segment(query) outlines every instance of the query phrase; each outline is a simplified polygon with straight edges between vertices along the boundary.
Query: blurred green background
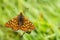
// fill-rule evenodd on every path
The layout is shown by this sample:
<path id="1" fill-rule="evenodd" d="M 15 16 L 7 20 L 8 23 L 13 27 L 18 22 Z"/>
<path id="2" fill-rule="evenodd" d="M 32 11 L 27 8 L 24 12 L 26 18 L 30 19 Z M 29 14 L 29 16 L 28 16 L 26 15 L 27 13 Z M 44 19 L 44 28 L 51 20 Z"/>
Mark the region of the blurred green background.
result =
<path id="1" fill-rule="evenodd" d="M 0 40 L 60 40 L 60 0 L 0 0 Z M 23 38 L 20 37 L 20 33 L 21 34 L 24 32 L 20 30 L 16 32 L 15 32 L 10 28 L 5 27 L 5 23 L 7 22 L 19 14 L 21 12 L 23 12 L 26 17 L 34 24 L 35 28 L 36 31 L 32 30 L 34 31 L 31 31 L 31 34 L 25 33 L 23 36 Z"/>

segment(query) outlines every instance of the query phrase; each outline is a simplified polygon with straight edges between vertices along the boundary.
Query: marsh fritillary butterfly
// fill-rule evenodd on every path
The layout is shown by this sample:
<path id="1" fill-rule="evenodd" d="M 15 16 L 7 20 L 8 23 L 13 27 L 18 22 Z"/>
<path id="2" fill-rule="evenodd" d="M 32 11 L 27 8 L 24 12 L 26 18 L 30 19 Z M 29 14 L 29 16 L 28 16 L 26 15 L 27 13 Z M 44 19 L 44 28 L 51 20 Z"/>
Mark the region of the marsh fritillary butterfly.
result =
<path id="1" fill-rule="evenodd" d="M 6 23 L 5 26 L 8 27 L 9 27 L 16 31 L 17 30 L 22 30 L 26 32 L 30 30 L 30 31 L 34 29 L 35 28 L 33 24 L 32 25 L 31 21 L 29 21 L 21 12 L 20 14 L 11 20 Z"/>

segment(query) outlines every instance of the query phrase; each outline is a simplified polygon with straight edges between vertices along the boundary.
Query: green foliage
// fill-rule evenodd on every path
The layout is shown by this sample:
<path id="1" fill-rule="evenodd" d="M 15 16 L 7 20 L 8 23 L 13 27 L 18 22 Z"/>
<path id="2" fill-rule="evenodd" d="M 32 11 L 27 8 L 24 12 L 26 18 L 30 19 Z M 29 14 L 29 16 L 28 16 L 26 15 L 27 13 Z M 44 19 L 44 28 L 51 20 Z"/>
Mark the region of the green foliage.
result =
<path id="1" fill-rule="evenodd" d="M 0 0 L 0 40 L 60 40 L 60 0 Z M 5 27 L 5 23 L 13 18 L 19 14 L 21 12 L 23 12 L 26 17 L 34 24 L 35 28 L 36 29 L 32 31 L 31 34 L 29 34 L 25 33 L 23 36 L 23 38 L 21 37 L 20 36 L 21 33 L 22 35 L 23 31 L 20 31 L 20 30 L 16 32 L 15 32 L 10 28 Z"/>

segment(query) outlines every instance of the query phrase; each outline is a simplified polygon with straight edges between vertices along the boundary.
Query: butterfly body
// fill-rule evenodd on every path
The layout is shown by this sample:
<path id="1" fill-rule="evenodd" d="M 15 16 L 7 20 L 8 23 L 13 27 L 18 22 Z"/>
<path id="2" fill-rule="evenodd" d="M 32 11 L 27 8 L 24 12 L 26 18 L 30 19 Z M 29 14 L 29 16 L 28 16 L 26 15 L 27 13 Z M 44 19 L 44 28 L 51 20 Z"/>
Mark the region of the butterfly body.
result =
<path id="1" fill-rule="evenodd" d="M 11 28 L 16 31 L 17 30 L 22 30 L 26 32 L 29 31 L 33 30 L 35 28 L 33 24 L 21 13 L 19 14 L 21 15 L 19 15 L 6 23 L 5 26 Z"/>
<path id="2" fill-rule="evenodd" d="M 18 16 L 18 25 L 23 25 L 24 23 L 24 17 L 22 13 Z"/>

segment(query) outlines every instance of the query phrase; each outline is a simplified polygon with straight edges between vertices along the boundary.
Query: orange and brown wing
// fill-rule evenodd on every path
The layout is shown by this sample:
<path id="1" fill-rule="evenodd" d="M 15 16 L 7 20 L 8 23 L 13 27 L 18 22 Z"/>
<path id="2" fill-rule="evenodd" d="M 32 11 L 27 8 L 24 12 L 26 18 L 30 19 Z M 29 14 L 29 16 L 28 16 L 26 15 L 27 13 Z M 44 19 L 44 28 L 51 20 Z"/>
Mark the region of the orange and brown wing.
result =
<path id="1" fill-rule="evenodd" d="M 16 16 L 15 18 L 14 18 L 6 23 L 5 26 L 8 27 L 13 28 L 13 30 L 18 30 L 19 29 L 18 26 L 18 21 Z"/>
<path id="2" fill-rule="evenodd" d="M 24 23 L 25 24 L 20 27 L 19 28 L 24 31 L 29 31 L 34 29 L 35 27 L 34 26 L 29 20 L 25 19 Z"/>

